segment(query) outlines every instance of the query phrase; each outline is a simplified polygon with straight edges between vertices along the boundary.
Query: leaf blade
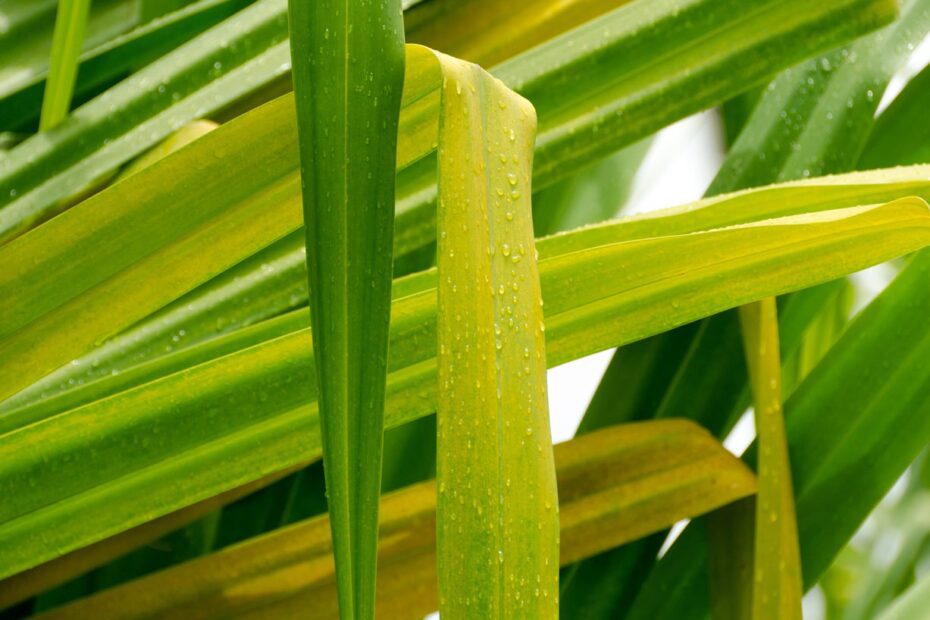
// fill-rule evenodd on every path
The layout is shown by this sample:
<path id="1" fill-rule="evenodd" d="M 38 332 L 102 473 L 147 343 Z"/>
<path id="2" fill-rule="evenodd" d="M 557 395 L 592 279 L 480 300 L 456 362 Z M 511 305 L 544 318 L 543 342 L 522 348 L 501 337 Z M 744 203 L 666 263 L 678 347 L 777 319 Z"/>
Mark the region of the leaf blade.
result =
<path id="1" fill-rule="evenodd" d="M 536 117 L 533 106 L 476 66 L 438 55 L 443 74 L 443 99 L 439 138 L 438 169 L 440 194 L 438 216 L 438 325 L 437 480 L 440 488 L 437 506 L 437 554 L 441 614 L 451 618 L 554 618 L 558 616 L 558 513 L 546 392 L 546 364 L 540 291 L 532 228 L 530 186 Z M 525 523 L 536 523 L 538 528 L 523 528 Z"/>
<path id="2" fill-rule="evenodd" d="M 307 330 L 298 323 L 296 331 L 107 398 L 0 435 L 0 489 L 16 489 L 15 501 L 1 505 L 0 562 L 11 573 L 144 521 L 143 514 L 162 514 L 267 474 L 309 460 L 320 448 L 312 386 L 292 380 L 314 370 Z M 547 302 L 547 364 L 556 364 L 665 329 L 761 296 L 778 294 L 846 273 L 930 242 L 930 215 L 924 202 L 906 200 L 876 208 L 860 209 L 793 224 L 786 220 L 666 238 L 594 246 L 594 252 L 574 251 L 546 258 L 546 244 L 540 242 L 542 290 Z M 435 342 L 433 271 L 398 281 L 392 320 L 392 364 L 388 384 L 387 425 L 397 425 L 435 410 L 435 358 L 427 343 Z M 658 272 L 628 283 L 624 273 L 625 257 L 665 256 L 671 263 L 651 260 Z M 97 456 L 69 466 L 70 477 L 55 476 L 77 449 Z M 701 247 L 712 249 L 706 265 L 681 279 Z M 74 519 L 75 513 L 106 501 L 110 507 L 92 520 Z M 772 244 L 770 253 L 749 252 L 737 267 L 733 260 L 748 248 L 760 248 L 763 237 Z M 734 254 L 716 264 L 724 244 L 732 244 Z M 682 250 L 682 241 L 693 243 L 693 251 L 667 252 L 668 246 Z M 572 234 L 596 237 L 600 229 L 586 229 Z M 231 393 L 225 383 L 234 376 L 238 388 Z M 184 479 L 183 491 L 166 481 Z M 680 294 L 693 303 L 671 304 Z M 801 243 L 784 247 L 786 235 Z M 842 227 L 849 232 L 843 239 L 836 234 Z M 619 270 L 611 277 L 605 266 Z M 81 430 L 95 428 L 91 437 Z M 212 422 L 222 415 L 223 425 Z"/>
<path id="3" fill-rule="evenodd" d="M 340 606 L 344 618 L 374 618 L 378 507 L 381 482 L 385 388 L 391 293 L 395 166 L 398 127 L 405 66 L 401 3 L 394 0 L 348 0 L 332 3 L 311 3 L 294 0 L 289 3 L 293 75 L 297 111 L 311 322 L 317 337 L 313 339 L 328 504 L 331 512 Z"/>
<path id="4" fill-rule="evenodd" d="M 770 297 L 739 309 L 754 405 L 757 434 L 761 452 L 757 465 L 760 484 L 756 500 L 752 605 L 752 618 L 801 618 L 801 572 L 791 474 L 791 465 L 785 436 L 781 389 L 781 363 L 779 354 L 778 323 L 775 299 Z"/>
<path id="5" fill-rule="evenodd" d="M 610 546 L 625 543 L 684 517 L 702 513 L 752 493 L 756 485 L 752 473 L 699 427 L 680 419 L 612 427 L 555 447 L 562 517 L 561 565 Z M 131 617 L 138 608 L 169 615 L 207 614 L 203 618 L 226 617 L 254 607 L 265 617 L 287 617 L 299 609 L 315 618 L 336 618 L 332 561 L 329 557 L 327 517 L 320 517 L 250 541 L 242 546 L 195 561 L 168 572 L 143 579 L 52 612 L 48 619 L 95 613 L 114 618 Z M 437 608 L 434 525 L 435 482 L 430 480 L 384 497 L 379 580 L 379 615 L 386 617 L 411 616 L 421 609 L 424 614 Z M 221 593 L 229 588 L 252 594 L 248 597 L 227 597 Z M 171 598 L 158 595 L 168 590 L 176 593 Z M 234 586 L 225 580 L 233 572 Z M 277 586 L 267 580 L 274 573 Z"/>
<path id="6" fill-rule="evenodd" d="M 90 0 L 59 0 L 53 35 L 49 70 L 40 118 L 40 131 L 46 131 L 57 125 L 68 115 L 77 72 L 78 58 L 84 42 L 84 36 L 90 8 Z"/>

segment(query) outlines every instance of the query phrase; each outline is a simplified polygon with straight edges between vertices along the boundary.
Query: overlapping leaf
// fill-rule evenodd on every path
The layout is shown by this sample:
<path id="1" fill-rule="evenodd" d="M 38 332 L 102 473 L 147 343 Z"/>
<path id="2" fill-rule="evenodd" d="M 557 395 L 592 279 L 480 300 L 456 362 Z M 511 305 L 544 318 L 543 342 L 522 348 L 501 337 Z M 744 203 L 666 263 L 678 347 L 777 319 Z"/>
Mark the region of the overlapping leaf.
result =
<path id="1" fill-rule="evenodd" d="M 530 196 L 536 115 L 529 103 L 475 65 L 437 55 L 443 83 L 438 153 L 438 239 L 437 328 L 438 339 L 437 454 L 437 556 L 441 615 L 451 618 L 557 618 L 559 517 L 547 403 L 544 330 Z"/>
<path id="2" fill-rule="evenodd" d="M 313 390 L 299 378 L 313 371 L 306 328 L 294 332 L 149 383 L 107 399 L 17 428 L 0 436 L 0 490 L 16 489 L 15 501 L 4 503 L 0 533 L 0 557 L 9 574 L 272 472 L 309 460 L 320 451 Z M 773 220 L 698 233 L 624 241 L 623 223 L 612 223 L 561 236 L 539 244 L 542 286 L 546 304 L 547 363 L 554 364 L 643 337 L 750 300 L 815 284 L 930 243 L 930 215 L 920 199 L 903 199 L 879 207 L 857 207 Z M 389 427 L 434 411 L 435 272 L 428 272 L 395 282 L 387 418 Z M 75 518 L 83 510 L 93 510 L 95 519 Z"/>
<path id="3" fill-rule="evenodd" d="M 568 563 L 659 529 L 683 517 L 702 513 L 754 492 L 755 482 L 751 473 L 699 427 L 680 419 L 611 428 L 555 447 L 562 518 L 561 564 Z M 313 618 L 337 618 L 329 526 L 323 517 L 287 528 L 245 544 L 101 594 L 43 616 L 48 619 L 96 616 L 127 619 L 141 613 L 202 619 L 249 615 L 266 618 L 291 617 L 296 613 Z M 378 615 L 385 617 L 411 617 L 437 609 L 435 533 L 436 486 L 432 480 L 386 496 L 383 500 L 379 566 Z"/>

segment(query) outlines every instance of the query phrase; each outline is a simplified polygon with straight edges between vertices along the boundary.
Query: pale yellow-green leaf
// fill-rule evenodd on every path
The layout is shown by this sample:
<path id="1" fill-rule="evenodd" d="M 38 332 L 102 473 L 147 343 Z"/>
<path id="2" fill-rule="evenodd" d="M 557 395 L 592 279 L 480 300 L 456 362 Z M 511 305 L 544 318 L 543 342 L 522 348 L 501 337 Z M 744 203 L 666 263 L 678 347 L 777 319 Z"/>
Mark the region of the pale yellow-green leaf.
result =
<path id="1" fill-rule="evenodd" d="M 148 167 L 217 128 L 219 125 L 213 121 L 201 119 L 188 123 L 173 133 L 160 143 L 127 165 L 120 173 L 116 180 L 120 180 Z"/>
<path id="2" fill-rule="evenodd" d="M 439 2 L 424 2 L 407 11 L 405 18 L 407 40 L 489 67 L 624 4 L 630 0 L 524 0 L 520 2 L 489 2 L 485 0 L 455 0 Z"/>
<path id="3" fill-rule="evenodd" d="M 755 422 L 759 445 L 757 469 L 760 489 L 756 501 L 752 591 L 752 620 L 801 620 L 802 586 L 796 515 L 782 404 L 778 322 L 775 298 L 769 297 L 740 308 L 740 319 L 753 399 Z"/>
<path id="4" fill-rule="evenodd" d="M 558 613 L 558 505 L 548 417 L 543 316 L 530 201 L 536 116 L 531 104 L 475 65 L 437 54 L 443 82 L 438 154 L 438 322 L 437 479 L 439 486 L 437 513 L 437 553 L 441 615 L 447 619 L 492 618 L 557 619 Z"/>

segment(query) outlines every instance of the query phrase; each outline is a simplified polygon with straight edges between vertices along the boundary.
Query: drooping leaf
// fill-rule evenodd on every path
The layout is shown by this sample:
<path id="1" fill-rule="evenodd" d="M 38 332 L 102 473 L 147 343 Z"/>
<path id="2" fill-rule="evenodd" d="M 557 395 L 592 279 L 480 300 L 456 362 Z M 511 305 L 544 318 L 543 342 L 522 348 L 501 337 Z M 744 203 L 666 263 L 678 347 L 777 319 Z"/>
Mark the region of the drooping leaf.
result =
<path id="1" fill-rule="evenodd" d="M 475 65 L 437 55 L 443 82 L 438 154 L 438 277 L 437 332 L 438 336 L 437 465 L 437 555 L 440 613 L 447 618 L 557 618 L 559 518 L 547 404 L 544 330 L 530 200 L 536 117 L 531 105 Z"/>
<path id="2" fill-rule="evenodd" d="M 609 428 L 555 447 L 562 525 L 560 562 L 564 564 L 655 531 L 683 517 L 700 514 L 752 493 L 756 489 L 753 475 L 698 426 L 680 419 Z M 337 618 L 329 528 L 325 516 L 278 531 L 241 545 L 98 595 L 46 615 L 47 620 L 95 616 L 117 619 L 135 617 L 139 612 L 170 617 L 215 618 L 251 613 L 249 617 L 286 618 L 297 614 L 312 618 Z M 435 537 L 436 487 L 432 480 L 391 494 L 383 498 L 378 583 L 378 615 L 385 618 L 422 616 L 437 608 Z"/>

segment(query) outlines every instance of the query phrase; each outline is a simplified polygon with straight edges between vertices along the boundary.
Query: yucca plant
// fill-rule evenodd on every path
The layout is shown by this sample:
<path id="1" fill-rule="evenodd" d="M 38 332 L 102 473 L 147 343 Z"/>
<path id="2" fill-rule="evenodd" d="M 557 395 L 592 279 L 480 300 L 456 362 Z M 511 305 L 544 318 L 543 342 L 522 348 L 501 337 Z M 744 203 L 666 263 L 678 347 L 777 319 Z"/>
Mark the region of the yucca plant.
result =
<path id="1" fill-rule="evenodd" d="M 930 442 L 930 192 L 930 71 L 901 73 L 930 30 L 930 0 L 297 0 L 8 0 L 0 5 L 0 601 L 1 618 L 421 618 L 438 610 L 442 618 L 800 619 L 804 592 L 815 590 L 824 607 L 810 618 L 923 618 L 929 607 L 926 447 Z M 726 155 L 704 199 L 635 216 L 622 213 L 653 133 L 709 107 L 720 109 Z M 546 368 L 617 348 L 605 372 L 571 440 L 553 446 Z M 853 312 L 857 272 L 880 263 L 899 273 L 875 298 Z M 754 421 L 755 443 L 736 456 L 722 444 L 741 418 Z"/>

